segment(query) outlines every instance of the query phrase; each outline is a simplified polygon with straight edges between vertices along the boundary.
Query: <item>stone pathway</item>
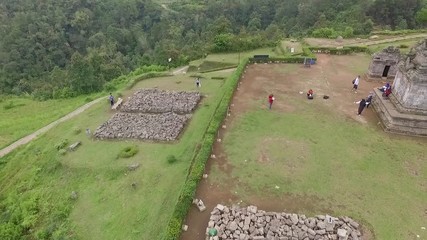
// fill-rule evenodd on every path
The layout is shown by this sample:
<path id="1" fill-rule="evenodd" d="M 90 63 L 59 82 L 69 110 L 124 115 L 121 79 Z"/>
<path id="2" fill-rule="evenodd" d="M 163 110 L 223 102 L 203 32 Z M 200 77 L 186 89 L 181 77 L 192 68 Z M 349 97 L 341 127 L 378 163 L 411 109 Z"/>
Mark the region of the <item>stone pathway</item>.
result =
<path id="1" fill-rule="evenodd" d="M 107 96 L 104 96 L 90 102 L 80 107 L 61 118 L 53 122 L 42 128 L 31 134 L 20 139 L 8 146 L 0 150 L 0 158 L 1 158 L 20 146 L 26 144 L 34 139 L 40 135 L 46 132 L 54 127 L 60 123 L 61 123 L 68 120 L 73 117 L 76 116 L 84 111 L 93 105 L 107 98 Z"/>

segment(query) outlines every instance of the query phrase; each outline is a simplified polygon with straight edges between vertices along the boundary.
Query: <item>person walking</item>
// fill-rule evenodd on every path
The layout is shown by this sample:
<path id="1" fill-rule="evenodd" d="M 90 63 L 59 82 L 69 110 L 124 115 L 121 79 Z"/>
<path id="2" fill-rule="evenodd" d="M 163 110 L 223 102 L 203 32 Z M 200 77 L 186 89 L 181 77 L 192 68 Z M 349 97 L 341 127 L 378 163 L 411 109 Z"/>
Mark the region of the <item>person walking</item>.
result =
<path id="1" fill-rule="evenodd" d="M 363 99 L 359 102 L 357 103 L 359 103 L 358 114 L 358 115 L 362 115 L 361 114 L 364 109 L 366 105 L 366 101 L 367 100 Z"/>
<path id="2" fill-rule="evenodd" d="M 199 88 L 201 87 L 201 83 L 200 78 L 197 78 L 196 81 L 196 87 Z"/>
<path id="3" fill-rule="evenodd" d="M 268 96 L 269 108 L 271 111 L 272 105 L 275 99 L 273 94 L 271 94 Z"/>
<path id="4" fill-rule="evenodd" d="M 110 93 L 109 99 L 111 106 L 111 108 L 114 104 L 114 96 L 113 98 L 112 93 Z"/>
<path id="5" fill-rule="evenodd" d="M 360 75 L 358 75 L 352 82 L 353 84 L 353 88 L 355 92 L 356 94 L 357 92 L 358 87 L 360 80 Z"/>

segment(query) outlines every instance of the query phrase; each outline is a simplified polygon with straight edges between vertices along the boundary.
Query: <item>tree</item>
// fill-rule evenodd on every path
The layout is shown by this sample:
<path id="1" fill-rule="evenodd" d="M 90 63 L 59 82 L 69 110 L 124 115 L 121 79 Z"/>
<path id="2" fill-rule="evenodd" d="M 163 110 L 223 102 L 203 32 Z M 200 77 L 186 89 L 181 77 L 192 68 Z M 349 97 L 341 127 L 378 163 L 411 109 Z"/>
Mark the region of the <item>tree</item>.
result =
<path id="1" fill-rule="evenodd" d="M 216 52 L 226 52 L 231 50 L 233 39 L 233 35 L 228 33 L 224 34 L 220 34 L 216 36 L 215 35 L 214 42 L 213 51 Z"/>
<path id="2" fill-rule="evenodd" d="M 70 66 L 68 70 L 68 74 L 73 91 L 78 92 L 76 93 L 84 94 L 93 92 L 102 88 L 102 84 L 97 81 L 94 74 L 94 69 L 90 62 L 85 59 L 82 55 L 78 53 L 74 53 L 71 59 Z"/>
<path id="3" fill-rule="evenodd" d="M 425 7 L 423 8 L 416 13 L 416 21 L 423 26 L 427 26 L 427 7 Z"/>

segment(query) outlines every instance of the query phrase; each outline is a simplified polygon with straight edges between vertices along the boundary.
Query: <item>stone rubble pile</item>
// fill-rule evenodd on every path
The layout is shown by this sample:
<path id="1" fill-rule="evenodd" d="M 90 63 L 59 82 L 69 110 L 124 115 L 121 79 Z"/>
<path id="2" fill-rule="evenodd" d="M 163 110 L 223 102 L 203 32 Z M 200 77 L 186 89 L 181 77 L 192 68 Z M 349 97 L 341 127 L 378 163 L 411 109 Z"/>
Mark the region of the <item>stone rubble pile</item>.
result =
<path id="1" fill-rule="evenodd" d="M 172 141 L 177 139 L 181 131 L 184 127 L 188 119 L 191 119 L 191 114 L 181 115 L 170 112 L 169 113 L 157 114 L 131 113 L 116 113 L 113 117 L 103 124 L 95 131 L 94 136 L 100 139 L 124 139 L 128 138 L 161 141 Z"/>
<path id="2" fill-rule="evenodd" d="M 219 240 L 287 240 L 318 240 L 322 239 L 327 240 L 357 240 L 361 239 L 360 225 L 355 221 L 348 217 L 332 217 L 328 215 L 320 215 L 313 217 L 308 217 L 301 215 L 285 213 L 267 212 L 258 209 L 254 206 L 249 206 L 245 209 L 238 206 L 229 207 L 218 204 L 211 213 L 211 215 L 206 232 L 213 228 L 217 229 L 217 235 L 208 237 L 206 239 Z"/>
<path id="3" fill-rule="evenodd" d="M 191 113 L 196 107 L 201 98 L 200 93 L 196 92 L 175 92 L 156 89 L 142 89 L 134 93 L 134 94 L 128 101 L 121 105 L 120 112 L 116 114 L 109 120 L 100 126 L 94 133 L 94 137 L 100 139 L 128 139 L 126 138 L 159 141 L 171 141 L 176 140 L 187 122 L 191 117 Z"/>
<path id="4" fill-rule="evenodd" d="M 200 93 L 196 92 L 186 92 L 182 91 L 178 92 L 168 91 L 157 89 L 141 89 L 134 93 L 130 100 L 124 103 L 121 107 L 121 112 L 136 112 L 153 113 L 157 113 L 174 112 L 183 114 L 186 113 L 190 113 L 194 110 L 201 98 Z"/>

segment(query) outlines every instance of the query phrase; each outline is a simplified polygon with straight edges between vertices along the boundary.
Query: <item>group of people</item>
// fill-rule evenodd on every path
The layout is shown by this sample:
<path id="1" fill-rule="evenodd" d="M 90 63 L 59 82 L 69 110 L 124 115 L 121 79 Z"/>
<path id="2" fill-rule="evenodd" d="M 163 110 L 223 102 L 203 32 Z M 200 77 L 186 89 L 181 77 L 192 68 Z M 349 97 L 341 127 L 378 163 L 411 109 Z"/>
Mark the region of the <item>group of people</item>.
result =
<path id="1" fill-rule="evenodd" d="M 391 93 L 392 89 L 390 83 L 387 82 L 385 85 L 380 88 L 377 89 L 380 90 L 382 93 L 383 91 L 383 96 L 386 97 L 388 97 Z"/>
<path id="2" fill-rule="evenodd" d="M 374 92 L 370 92 L 368 96 L 354 103 L 360 104 L 359 105 L 357 113 L 358 115 L 362 115 L 361 114 L 365 108 L 369 108 L 370 105 L 372 101 L 374 94 Z M 377 89 L 379 89 L 382 93 L 383 91 L 383 96 L 388 97 L 391 93 L 391 88 L 392 90 L 390 83 L 387 82 L 383 87 Z M 353 86 L 353 90 L 357 93 L 357 91 L 360 81 L 360 75 L 358 75 L 352 82 Z M 269 109 L 271 109 L 274 101 L 275 99 L 273 94 L 268 95 Z M 307 99 L 312 100 L 314 97 L 314 91 L 311 89 L 309 89 L 306 94 L 307 98 Z"/>
<path id="3" fill-rule="evenodd" d="M 362 100 L 354 103 L 360 104 L 359 105 L 357 114 L 360 115 L 363 111 L 365 107 L 368 108 L 372 101 L 372 100 L 374 93 L 372 92 L 370 92 L 368 96 L 366 98 L 360 99 Z M 387 97 L 391 94 L 392 90 L 392 88 L 389 82 L 388 81 L 385 85 L 380 88 L 377 89 L 383 92 L 383 97 Z M 353 85 L 353 89 L 355 90 L 356 93 L 359 83 L 360 79 L 360 75 L 359 75 L 352 81 Z"/>

